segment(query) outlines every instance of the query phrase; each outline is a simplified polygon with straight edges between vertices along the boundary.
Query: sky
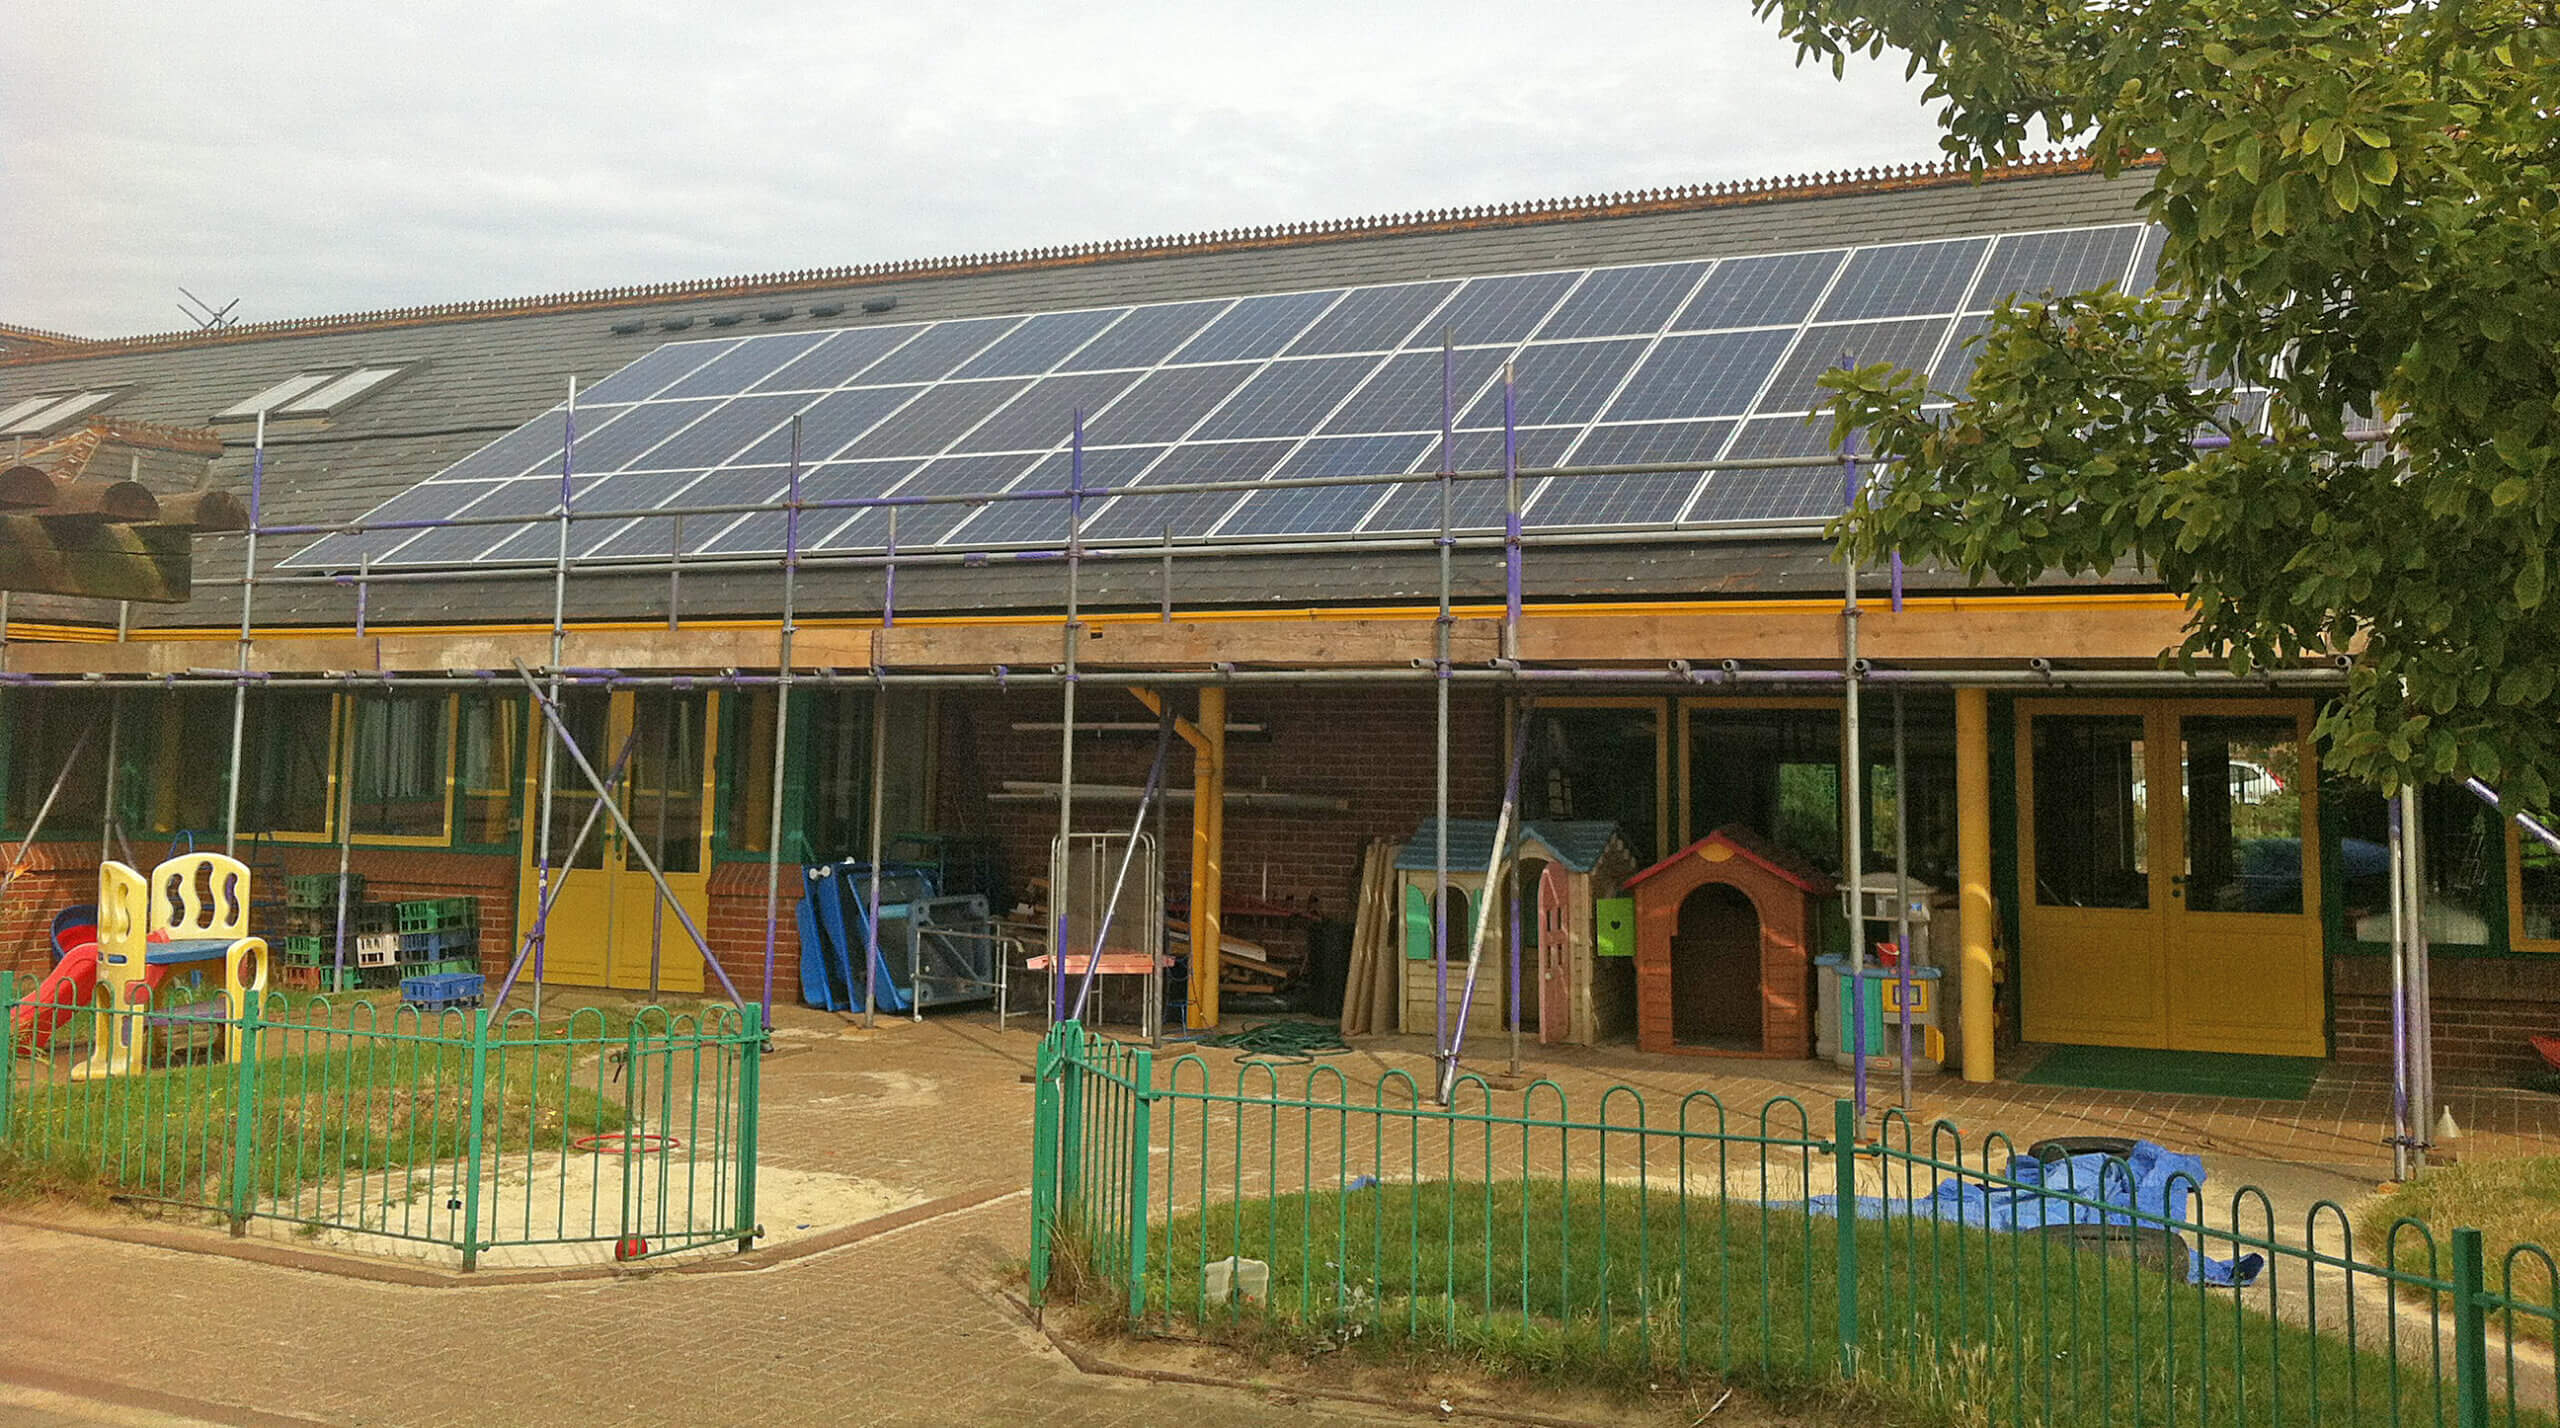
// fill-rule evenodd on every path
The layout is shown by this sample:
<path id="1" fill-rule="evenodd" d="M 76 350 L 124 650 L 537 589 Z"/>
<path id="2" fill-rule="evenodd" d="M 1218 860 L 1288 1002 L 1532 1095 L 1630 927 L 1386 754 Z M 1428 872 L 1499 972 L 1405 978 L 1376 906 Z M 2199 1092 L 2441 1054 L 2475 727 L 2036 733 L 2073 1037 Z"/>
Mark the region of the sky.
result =
<path id="1" fill-rule="evenodd" d="M 261 4 L 248 0 L 88 0 L 1 7 L 0 322 L 103 337 L 181 328 L 181 286 L 249 321 L 1801 173 L 1934 158 L 1936 127 L 1898 62 L 1797 67 L 1791 46 L 1741 0 L 1677 3 L 1327 3 L 972 3 L 559 3 Z"/>

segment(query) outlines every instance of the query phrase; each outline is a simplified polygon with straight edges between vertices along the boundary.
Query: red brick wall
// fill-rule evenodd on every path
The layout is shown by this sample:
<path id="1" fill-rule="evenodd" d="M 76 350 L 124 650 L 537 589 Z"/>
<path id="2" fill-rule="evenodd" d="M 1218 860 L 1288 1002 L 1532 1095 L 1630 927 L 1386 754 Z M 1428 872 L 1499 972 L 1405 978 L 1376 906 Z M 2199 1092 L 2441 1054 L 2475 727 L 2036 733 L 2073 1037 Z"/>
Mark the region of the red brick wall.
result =
<path id="1" fill-rule="evenodd" d="M 717 862 L 711 878 L 708 923 L 702 930 L 718 962 L 747 1000 L 756 1002 L 761 994 L 766 924 L 765 913 L 766 866 L 765 862 Z M 787 860 L 782 864 L 775 925 L 774 997 L 779 1005 L 799 1002 L 799 960 L 796 912 L 801 880 L 799 864 Z M 706 994 L 717 995 L 716 978 L 706 977 Z M 672 935 L 681 937 L 680 929 L 669 929 Z"/>
<path id="2" fill-rule="evenodd" d="M 1349 918 L 1356 903 L 1361 852 L 1372 837 L 1407 838 L 1434 807 L 1434 697 L 1428 687 L 1394 689 L 1232 690 L 1229 721 L 1265 725 L 1268 735 L 1232 735 L 1227 744 L 1229 793 L 1257 790 L 1343 798 L 1348 812 L 1290 812 L 1231 807 L 1227 817 L 1224 874 L 1228 894 L 1261 897 L 1328 917 Z M 1055 802 L 989 803 L 979 795 L 1000 792 L 1008 780 L 1055 783 L 1061 759 L 1057 732 L 1014 731 L 1014 722 L 1057 722 L 1060 702 L 1053 692 L 945 696 L 938 814 L 944 831 L 989 831 L 1000 837 L 1017 892 L 1046 872 L 1057 821 Z M 1452 700 L 1451 796 L 1453 817 L 1491 817 L 1499 808 L 1504 757 L 1501 706 L 1493 695 L 1461 691 Z M 1144 785 L 1156 743 L 1152 733 L 1082 736 L 1076 750 L 1077 784 Z M 1172 901 L 1187 902 L 1191 859 L 1191 809 L 1181 802 L 1166 809 L 1165 882 Z M 1149 713 L 1123 691 L 1094 689 L 1079 695 L 1080 721 L 1147 722 Z M 1080 803 L 1075 816 L 1079 832 L 1128 827 L 1134 803 Z M 1193 779 L 1192 751 L 1178 739 L 1167 759 L 1166 783 L 1187 792 Z M 1186 715 L 1196 712 L 1196 697 L 1177 690 L 1175 707 Z M 959 766 L 974 746 L 975 767 Z"/>
<path id="3" fill-rule="evenodd" d="M 2560 957 L 2452 958 L 2439 955 L 2431 961 L 2434 1057 L 2439 1073 L 2455 1077 L 2505 1080 L 2526 1071 L 2546 1068 L 2525 1038 L 2560 1029 Z M 2391 1029 L 2388 959 L 2378 955 L 2331 957 L 2335 1057 L 2342 1062 L 2388 1066 Z"/>

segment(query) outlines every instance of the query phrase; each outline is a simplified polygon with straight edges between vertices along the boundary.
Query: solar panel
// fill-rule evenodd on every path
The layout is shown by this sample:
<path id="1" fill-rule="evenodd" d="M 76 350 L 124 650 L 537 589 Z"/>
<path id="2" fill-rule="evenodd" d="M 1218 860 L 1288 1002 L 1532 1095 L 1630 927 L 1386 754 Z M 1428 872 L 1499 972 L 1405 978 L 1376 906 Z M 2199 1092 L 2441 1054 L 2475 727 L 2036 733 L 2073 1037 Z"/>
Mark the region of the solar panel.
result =
<path id="1" fill-rule="evenodd" d="M 1837 515 L 1846 505 L 1846 478 L 1843 467 L 1828 465 L 1796 468 L 1724 469 L 1709 473 L 1683 518 L 1694 523 L 1761 521 Z M 1754 419 L 1743 424 L 1724 453 L 1725 460 L 1824 455 L 1830 451 L 1828 419 L 1809 422 L 1798 415 Z"/>
<path id="2" fill-rule="evenodd" d="M 1274 363 L 1253 377 L 1197 429 L 1200 439 L 1298 436 L 1315 429 L 1380 363 L 1374 356 L 1305 358 Z"/>
<path id="3" fill-rule="evenodd" d="M 1158 538 L 1168 527 L 1177 536 L 1205 535 L 1239 499 L 1232 493 L 1193 492 L 1154 496 L 1131 494 L 1113 498 L 1088 516 L 1085 537 L 1095 540 Z M 1190 444 L 1173 448 L 1135 480 L 1141 493 L 1147 484 L 1259 480 L 1287 455 L 1295 443 L 1281 439 L 1244 442 Z"/>
<path id="4" fill-rule="evenodd" d="M 1688 297 L 1707 268 L 1705 263 L 1689 262 L 1594 270 L 1538 332 L 1541 338 L 1554 339 L 1657 332 Z"/>
<path id="5" fill-rule="evenodd" d="M 2105 286 L 2123 289 L 2127 270 L 2140 237 L 2139 229 L 2121 228 L 2064 231 L 2004 237 L 1996 245 L 1965 308 L 1985 311 L 2012 295 L 2028 299 L 2081 292 Z"/>
<path id="6" fill-rule="evenodd" d="M 1799 324 L 1806 319 L 1840 267 L 1845 250 L 1730 259 L 1720 263 L 1671 324 L 1675 330 L 1702 330 Z"/>
<path id="7" fill-rule="evenodd" d="M 1269 536 L 1351 531 L 1390 487 L 1374 485 L 1281 488 L 1249 493 L 1217 529 L 1215 534 Z M 1271 474 L 1275 476 L 1345 476 L 1400 473 L 1410 468 L 1431 444 L 1429 436 L 1417 435 L 1325 437 L 1307 441 Z"/>
<path id="8" fill-rule="evenodd" d="M 1061 370 L 1092 370 L 1155 366 L 1231 305 L 1231 299 L 1138 307 L 1082 348 L 1068 355 L 1060 365 Z"/>
<path id="9" fill-rule="evenodd" d="M 1439 492 L 1375 484 L 1154 496 L 1149 485 L 1324 473 L 1381 476 L 1438 464 L 1444 339 L 1453 345 L 1457 465 L 1482 470 L 1500 462 L 1503 367 L 1514 371 L 1520 460 L 1526 468 L 1820 453 L 1828 428 L 1804 426 L 1822 371 L 1843 361 L 1928 368 L 1937 390 L 1960 393 L 1974 358 L 1963 342 L 2001 292 L 2073 291 L 2109 282 L 2146 282 L 2157 231 L 2117 226 L 1428 281 L 669 342 L 578 393 L 576 460 L 583 507 L 639 509 L 772 501 L 782 495 L 796 417 L 806 500 L 1060 488 L 1076 412 L 1084 412 L 1088 479 L 1119 494 L 1094 498 L 1083 530 L 1089 540 L 1149 540 L 1164 532 L 1270 537 L 1437 528 Z M 1836 471 L 1820 468 L 1540 480 L 1527 493 L 1531 526 L 1768 519 L 1837 509 Z M 557 405 L 380 506 L 371 519 L 439 519 L 476 509 L 544 513 L 555 500 L 565 414 Z M 342 569 L 370 551 L 383 565 L 552 559 L 559 533 L 549 527 L 321 539 L 287 564 Z M 900 547 L 1050 545 L 1067 532 L 1063 501 L 901 507 Z M 682 549 L 732 555 L 780 549 L 782 513 L 698 515 L 682 523 Z M 663 559 L 680 537 L 672 513 L 578 528 L 572 548 L 594 558 Z M 804 549 L 876 549 L 887 534 L 881 511 L 806 513 Z M 1500 524 L 1500 482 L 1454 487 L 1454 519 L 1470 529 Z"/>
<path id="10" fill-rule="evenodd" d="M 1539 526 L 1595 526 L 1667 523 L 1678 519 L 1702 473 L 1688 472 L 1549 479 L 1528 506 L 1524 516 Z M 1574 466 L 1594 466 L 1716 459 L 1733 427 L 1732 421 L 1661 423 L 1593 428 L 1569 458 Z"/>
<path id="11" fill-rule="evenodd" d="M 1986 239 L 1909 243 L 1860 250 L 1852 254 L 1824 301 L 1817 320 L 1836 321 L 1910 316 L 1955 311 L 1970 288 L 1990 243 Z"/>

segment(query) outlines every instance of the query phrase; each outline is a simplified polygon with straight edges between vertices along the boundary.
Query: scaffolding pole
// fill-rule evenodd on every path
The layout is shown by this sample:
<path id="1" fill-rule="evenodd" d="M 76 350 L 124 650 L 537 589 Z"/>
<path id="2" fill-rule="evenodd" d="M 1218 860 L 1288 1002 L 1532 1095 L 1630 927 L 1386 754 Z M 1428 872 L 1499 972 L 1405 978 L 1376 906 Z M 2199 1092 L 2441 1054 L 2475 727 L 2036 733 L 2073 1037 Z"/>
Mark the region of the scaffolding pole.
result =
<path id="1" fill-rule="evenodd" d="M 1868 1112 L 1868 1054 L 1870 1041 L 1866 1015 L 1864 890 L 1863 763 L 1860 697 L 1863 671 L 1859 648 L 1859 569 L 1856 561 L 1844 559 L 1845 576 L 1842 615 L 1843 680 L 1842 770 L 1843 799 L 1842 808 L 1843 859 L 1846 888 L 1849 981 L 1846 990 L 1852 1010 L 1853 1096 L 1856 1114 L 1862 1123 Z M 1844 506 L 1854 508 L 1859 493 L 1856 461 L 1844 462 Z"/>
<path id="2" fill-rule="evenodd" d="M 1435 1059 L 1445 1070 L 1435 1082 L 1445 1103 L 1446 1068 L 1451 1054 L 1447 910 L 1449 884 L 1448 830 L 1450 806 L 1452 581 L 1450 536 L 1453 498 L 1454 349 L 1444 333 L 1442 389 L 1441 467 L 1438 480 L 1438 611 L 1434 636 L 1435 714 L 1435 791 L 1434 852 L 1435 887 L 1431 918 L 1435 990 Z"/>
<path id="3" fill-rule="evenodd" d="M 566 622 L 565 601 L 573 502 L 574 457 L 576 438 L 577 382 L 574 376 L 568 379 L 561 464 L 561 496 L 556 514 L 556 547 L 554 556 L 549 705 L 544 706 L 545 735 L 541 771 L 537 844 L 537 905 L 546 909 L 550 905 L 552 823 L 561 725 L 552 712 L 560 698 Z M 540 1021 L 547 957 L 547 920 L 537 918 L 533 948 L 532 1006 L 536 1023 Z"/>
<path id="4" fill-rule="evenodd" d="M 1078 650 L 1081 633 L 1079 616 L 1083 465 L 1083 412 L 1075 411 L 1071 445 L 1065 605 L 1061 675 L 1061 767 L 1058 798 L 1058 846 L 1070 850 L 1073 831 L 1073 792 Z M 1065 889 L 1051 888 L 1051 954 L 1053 968 L 1064 968 L 1068 947 Z M 1053 976 L 1052 1021 L 1064 1019 L 1064 978 Z"/>
<path id="5" fill-rule="evenodd" d="M 257 417 L 253 449 L 249 518 L 245 537 L 240 620 L 236 659 L 241 681 L 235 686 L 227 771 L 224 853 L 235 857 L 249 667 L 253 651 L 253 604 L 256 580 L 257 537 L 261 522 L 265 447 L 265 414 L 262 410 Z"/>
<path id="6" fill-rule="evenodd" d="M 785 557 L 782 593 L 782 622 L 779 634 L 769 818 L 761 1004 L 763 1027 L 771 1028 L 779 911 L 780 864 L 785 820 L 787 753 L 793 673 L 793 643 L 796 632 L 796 578 L 799 535 L 797 503 L 801 487 L 801 418 L 795 415 L 790 422 L 789 500 L 785 511 Z"/>

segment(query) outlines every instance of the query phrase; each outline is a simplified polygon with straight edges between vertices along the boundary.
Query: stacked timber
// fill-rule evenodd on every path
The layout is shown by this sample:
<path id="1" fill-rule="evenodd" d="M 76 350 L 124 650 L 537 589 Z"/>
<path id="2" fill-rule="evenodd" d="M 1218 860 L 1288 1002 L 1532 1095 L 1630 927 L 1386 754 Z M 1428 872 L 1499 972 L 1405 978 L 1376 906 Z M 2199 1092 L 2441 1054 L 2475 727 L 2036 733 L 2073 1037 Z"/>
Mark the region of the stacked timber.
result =
<path id="1" fill-rule="evenodd" d="M 1394 862 L 1398 845 L 1390 840 L 1373 840 L 1365 851 L 1340 1028 L 1346 1036 L 1397 1031 L 1396 1020 L 1401 962 L 1401 913 Z"/>

